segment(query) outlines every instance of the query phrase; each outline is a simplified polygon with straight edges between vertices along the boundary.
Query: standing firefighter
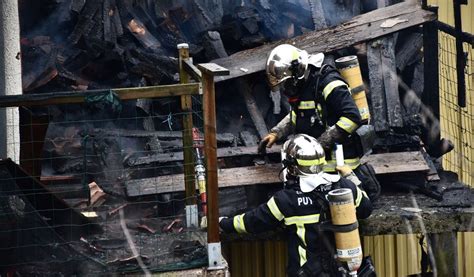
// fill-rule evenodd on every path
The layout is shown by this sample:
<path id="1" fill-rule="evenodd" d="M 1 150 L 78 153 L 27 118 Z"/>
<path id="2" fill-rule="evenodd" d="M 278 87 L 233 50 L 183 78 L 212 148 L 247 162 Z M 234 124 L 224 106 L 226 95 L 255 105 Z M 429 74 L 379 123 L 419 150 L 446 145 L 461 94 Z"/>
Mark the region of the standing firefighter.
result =
<path id="1" fill-rule="evenodd" d="M 345 163 L 366 184 L 368 194 L 375 199 L 380 191 L 372 169 L 366 166 L 360 166 L 361 151 L 355 133 L 361 123 L 361 118 L 359 110 L 351 96 L 350 89 L 337 70 L 333 67 L 323 63 L 324 54 L 320 53 L 312 55 L 291 45 L 284 44 L 278 46 L 272 50 L 267 60 L 266 69 L 267 77 L 272 90 L 279 88 L 288 97 L 291 108 L 291 112 L 270 131 L 260 142 L 259 151 L 264 151 L 265 147 L 271 147 L 276 140 L 284 138 L 293 133 L 303 133 L 317 138 L 326 153 L 327 163 L 323 171 L 330 172 L 335 172 L 336 162 L 334 150 L 335 143 L 343 144 Z"/>
<path id="2" fill-rule="evenodd" d="M 282 171 L 285 181 L 285 188 L 279 191 L 266 203 L 249 212 L 229 218 L 220 218 L 220 227 L 224 232 L 251 233 L 258 233 L 273 230 L 279 226 L 285 226 L 288 231 L 288 276 L 343 276 L 334 257 L 335 253 L 334 235 L 331 231 L 329 206 L 325 195 L 332 190 L 346 188 L 351 190 L 358 218 L 367 218 L 372 210 L 372 204 L 364 192 L 354 183 L 361 184 L 358 179 L 353 173 L 342 179 L 338 174 L 330 174 L 323 172 L 323 167 L 326 163 L 323 149 L 316 139 L 307 135 L 300 134 L 285 142 L 282 151 L 282 163 L 284 167 Z M 337 167 L 338 170 L 352 171 L 350 169 Z"/>

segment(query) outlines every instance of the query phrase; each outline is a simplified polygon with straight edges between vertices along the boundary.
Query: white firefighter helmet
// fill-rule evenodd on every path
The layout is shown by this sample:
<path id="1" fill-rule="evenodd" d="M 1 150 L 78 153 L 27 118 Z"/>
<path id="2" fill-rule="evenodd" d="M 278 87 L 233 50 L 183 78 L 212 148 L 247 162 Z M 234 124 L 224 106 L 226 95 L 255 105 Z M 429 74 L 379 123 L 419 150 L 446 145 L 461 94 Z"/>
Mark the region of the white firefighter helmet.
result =
<path id="1" fill-rule="evenodd" d="M 339 180 L 339 176 L 324 173 L 323 168 L 326 163 L 324 150 L 319 142 L 314 138 L 305 134 L 296 134 L 293 138 L 286 141 L 283 146 L 282 151 L 282 162 L 286 169 L 288 174 L 294 176 L 299 177 L 299 182 L 301 191 L 306 192 L 312 191 L 317 187 L 324 184 L 328 184 Z"/>
<path id="2" fill-rule="evenodd" d="M 302 79 L 304 78 L 308 65 L 309 56 L 307 52 L 299 49 L 289 44 L 283 44 L 274 48 L 270 53 L 267 60 L 266 67 L 266 72 L 269 83 L 272 88 L 280 84 L 286 80 L 291 78 Z"/>

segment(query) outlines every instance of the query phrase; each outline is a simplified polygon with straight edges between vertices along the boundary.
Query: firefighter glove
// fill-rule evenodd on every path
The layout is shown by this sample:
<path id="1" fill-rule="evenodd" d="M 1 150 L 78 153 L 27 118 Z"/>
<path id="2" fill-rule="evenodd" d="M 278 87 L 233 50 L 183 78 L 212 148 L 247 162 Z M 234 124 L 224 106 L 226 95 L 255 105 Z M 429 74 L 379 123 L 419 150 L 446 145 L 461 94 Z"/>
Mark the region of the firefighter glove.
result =
<path id="1" fill-rule="evenodd" d="M 345 177 L 351 174 L 352 173 L 353 173 L 352 169 L 348 166 L 346 165 L 342 165 L 344 166 L 336 166 L 336 170 L 339 172 L 342 177 Z"/>
<path id="2" fill-rule="evenodd" d="M 336 170 L 340 173 L 341 176 L 352 182 L 357 186 L 359 186 L 361 183 L 360 179 L 357 176 L 352 170 L 349 166 L 345 165 L 341 166 L 336 166 Z"/>
<path id="3" fill-rule="evenodd" d="M 340 129 L 335 126 L 331 126 L 318 138 L 317 139 L 320 144 L 321 144 L 325 151 L 329 151 L 333 148 L 335 143 L 342 143 L 348 135 L 344 131 Z"/>
<path id="4" fill-rule="evenodd" d="M 274 144 L 277 139 L 277 134 L 275 133 L 268 133 L 260 142 L 258 148 L 258 152 L 260 153 L 264 153 L 265 151 L 265 147 L 270 148 Z"/>

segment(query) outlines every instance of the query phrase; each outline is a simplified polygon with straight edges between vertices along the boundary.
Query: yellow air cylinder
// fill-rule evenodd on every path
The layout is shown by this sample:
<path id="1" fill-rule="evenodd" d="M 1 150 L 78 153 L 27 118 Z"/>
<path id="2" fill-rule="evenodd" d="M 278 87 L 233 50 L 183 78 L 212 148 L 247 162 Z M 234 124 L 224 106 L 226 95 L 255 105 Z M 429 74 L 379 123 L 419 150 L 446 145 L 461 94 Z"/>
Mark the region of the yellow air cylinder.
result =
<path id="1" fill-rule="evenodd" d="M 352 97 L 359 110 L 363 123 L 367 123 L 370 118 L 370 113 L 366 96 L 365 89 L 363 82 L 360 68 L 357 56 L 352 55 L 350 56 L 346 56 L 335 60 L 335 63 L 338 70 L 351 89 Z"/>
<path id="2" fill-rule="evenodd" d="M 346 265 L 351 275 L 356 275 L 357 271 L 362 263 L 363 254 L 359 235 L 358 228 L 355 228 L 354 230 L 346 232 L 335 232 L 335 240 L 338 260 Z M 342 189 L 337 189 L 333 190 L 328 193 L 328 198 L 331 216 L 332 224 L 336 226 L 348 226 L 357 222 L 356 213 L 351 189 L 344 188 Z"/>

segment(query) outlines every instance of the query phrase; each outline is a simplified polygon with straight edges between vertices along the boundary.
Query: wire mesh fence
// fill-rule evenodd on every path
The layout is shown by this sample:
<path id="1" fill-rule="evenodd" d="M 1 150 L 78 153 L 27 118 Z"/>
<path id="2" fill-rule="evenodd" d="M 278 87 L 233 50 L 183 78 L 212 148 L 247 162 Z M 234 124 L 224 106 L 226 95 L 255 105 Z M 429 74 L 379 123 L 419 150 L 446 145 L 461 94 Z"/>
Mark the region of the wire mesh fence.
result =
<path id="1" fill-rule="evenodd" d="M 441 136 L 452 140 L 455 146 L 454 150 L 444 156 L 443 161 L 443 167 L 447 170 L 455 172 L 459 175 L 460 180 L 469 185 L 474 187 L 474 50 L 472 44 L 464 43 L 463 47 L 466 57 L 465 79 L 466 87 L 466 107 L 459 106 L 458 101 L 456 55 L 456 38 L 444 32 L 439 31 L 439 42 L 440 106 Z"/>
<path id="2" fill-rule="evenodd" d="M 41 275 L 59 274 L 100 275 L 113 272 L 121 273 L 166 271 L 199 267 L 207 264 L 206 233 L 194 228 L 186 228 L 185 200 L 198 194 L 186 197 L 183 181 L 179 182 L 183 188 L 174 188 L 164 193 L 146 192 L 146 188 L 165 186 L 154 182 L 160 178 L 167 181 L 171 178 L 184 178 L 183 150 L 187 147 L 195 149 L 197 144 L 183 146 L 183 116 L 192 114 L 194 130 L 202 134 L 203 121 L 201 96 L 193 96 L 193 111 L 181 111 L 180 106 L 180 97 L 173 97 L 122 101 L 113 93 L 109 92 L 86 100 L 84 104 L 46 105 L 20 109 L 20 139 L 13 142 L 21 151 L 20 166 L 10 160 L 0 161 L 0 251 L 2 258 L 0 265 L 1 272 L 12 272 Z"/>

